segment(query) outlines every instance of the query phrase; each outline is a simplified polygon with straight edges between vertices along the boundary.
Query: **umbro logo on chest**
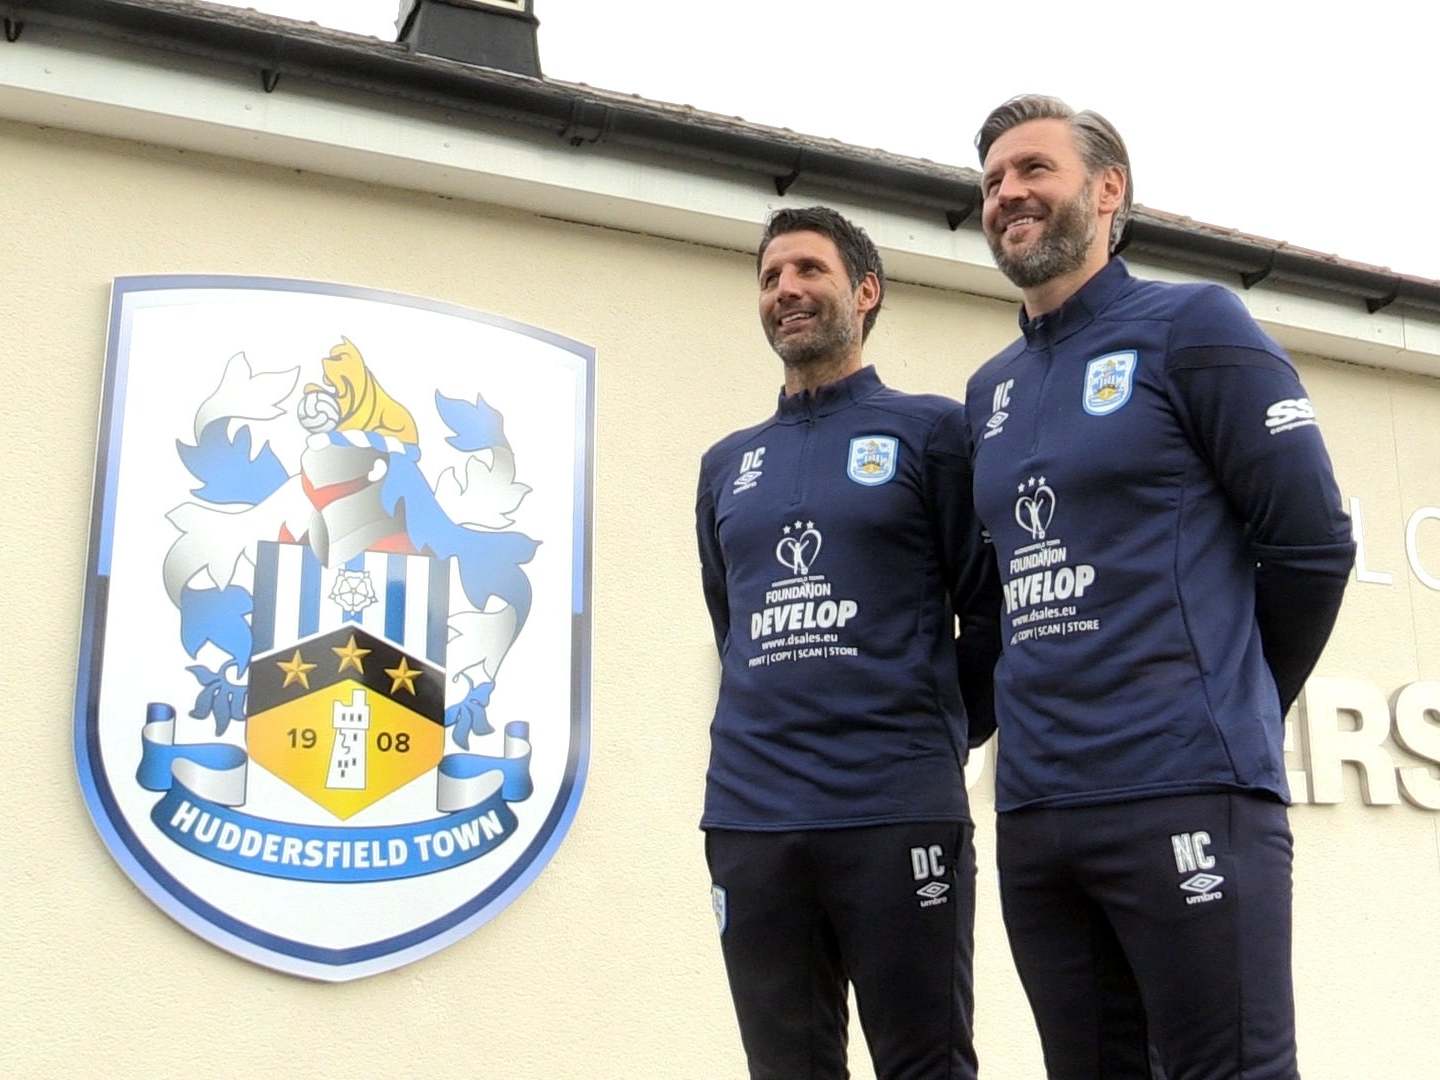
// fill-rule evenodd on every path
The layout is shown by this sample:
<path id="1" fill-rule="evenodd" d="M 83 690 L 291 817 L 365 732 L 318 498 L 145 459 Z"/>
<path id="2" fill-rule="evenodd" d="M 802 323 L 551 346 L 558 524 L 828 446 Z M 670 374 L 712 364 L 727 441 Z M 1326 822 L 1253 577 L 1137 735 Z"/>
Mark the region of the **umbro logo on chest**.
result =
<path id="1" fill-rule="evenodd" d="M 1003 381 L 994 388 L 992 395 L 992 407 L 991 414 L 986 422 L 986 432 L 983 438 L 988 439 L 1002 433 L 1004 424 L 1009 417 L 1010 393 L 1014 386 L 1015 380 L 1011 378 Z"/>
<path id="2" fill-rule="evenodd" d="M 733 481 L 732 495 L 736 495 L 756 487 L 763 474 L 763 461 L 766 450 L 765 445 L 745 452 L 742 457 L 738 472 Z"/>

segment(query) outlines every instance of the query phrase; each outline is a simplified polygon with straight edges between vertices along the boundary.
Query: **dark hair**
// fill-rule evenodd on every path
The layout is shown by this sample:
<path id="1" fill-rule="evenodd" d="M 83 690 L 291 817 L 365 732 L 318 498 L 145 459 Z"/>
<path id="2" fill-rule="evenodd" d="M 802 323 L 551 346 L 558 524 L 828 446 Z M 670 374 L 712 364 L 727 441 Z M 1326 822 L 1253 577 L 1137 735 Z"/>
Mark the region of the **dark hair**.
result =
<path id="1" fill-rule="evenodd" d="M 874 273 L 880 287 L 876 305 L 865 314 L 861 341 L 867 338 L 879 312 L 884 295 L 886 281 L 882 261 L 877 249 L 864 230 L 830 208 L 821 205 L 803 208 L 783 208 L 772 213 L 768 220 L 757 251 L 756 266 L 758 272 L 770 242 L 779 235 L 801 231 L 816 232 L 829 238 L 835 245 L 845 266 L 852 288 L 858 287 L 867 273 Z"/>
<path id="2" fill-rule="evenodd" d="M 1076 111 L 1059 98 L 1032 94 L 1014 97 L 994 109 L 983 123 L 975 139 L 982 167 L 992 145 L 1001 135 L 1021 124 L 1038 119 L 1059 119 L 1069 123 L 1081 157 L 1091 175 L 1111 166 L 1120 168 L 1125 178 L 1125 189 L 1122 203 L 1115 213 L 1111 228 L 1108 251 L 1113 252 L 1119 243 L 1132 212 L 1133 190 L 1130 162 L 1127 149 L 1117 129 L 1106 118 L 1090 110 Z"/>

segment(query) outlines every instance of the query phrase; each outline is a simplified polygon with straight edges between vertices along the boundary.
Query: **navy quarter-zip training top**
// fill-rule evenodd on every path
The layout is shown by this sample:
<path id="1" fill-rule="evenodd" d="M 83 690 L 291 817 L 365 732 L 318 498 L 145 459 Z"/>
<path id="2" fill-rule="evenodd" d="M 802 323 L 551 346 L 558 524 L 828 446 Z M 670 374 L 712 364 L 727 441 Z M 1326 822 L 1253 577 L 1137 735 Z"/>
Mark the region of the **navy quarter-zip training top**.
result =
<path id="1" fill-rule="evenodd" d="M 1283 350 L 1257 327 L 1235 295 L 1216 285 L 1167 285 L 1137 279 L 1115 258 L 1055 312 L 1022 323 L 1022 337 L 974 374 L 968 385 L 977 510 L 991 537 L 1004 590 L 1003 655 L 995 671 L 995 705 L 1000 734 L 996 809 L 1088 804 L 1203 791 L 1249 791 L 1289 800 L 1282 750 L 1282 717 L 1312 668 L 1333 626 L 1354 554 L 1351 533 L 1311 404 Z"/>
<path id="2" fill-rule="evenodd" d="M 969 820 L 962 768 L 969 748 L 993 730 L 990 681 L 997 650 L 998 589 L 988 549 L 981 541 L 973 512 L 967 428 L 963 406 L 947 398 L 889 390 L 868 366 L 835 384 L 781 399 L 773 418 L 720 440 L 702 458 L 696 513 L 703 588 L 722 662 L 702 827 L 743 830 L 829 828 L 905 822 Z M 958 647 L 954 636 L 957 613 L 963 630 Z"/>

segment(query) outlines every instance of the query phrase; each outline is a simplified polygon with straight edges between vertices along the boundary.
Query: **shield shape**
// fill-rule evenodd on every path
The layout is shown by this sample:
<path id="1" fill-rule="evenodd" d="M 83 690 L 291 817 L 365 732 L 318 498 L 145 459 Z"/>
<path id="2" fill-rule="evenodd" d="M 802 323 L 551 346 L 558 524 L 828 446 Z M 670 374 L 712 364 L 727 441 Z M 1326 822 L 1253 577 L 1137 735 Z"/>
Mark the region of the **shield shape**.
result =
<path id="1" fill-rule="evenodd" d="M 895 437 L 880 435 L 863 435 L 850 440 L 847 474 L 854 482 L 867 486 L 876 486 L 886 483 L 894 477 L 898 458 L 898 441 Z"/>
<path id="2" fill-rule="evenodd" d="M 369 551 L 331 568 L 323 565 L 310 547 L 261 541 L 256 564 L 254 630 L 245 740 L 253 760 L 343 821 L 438 766 L 443 751 L 444 671 L 449 590 L 448 564 L 434 558 Z"/>
<path id="3" fill-rule="evenodd" d="M 1138 363 L 1138 353 L 1134 350 L 1124 350 L 1092 359 L 1087 365 L 1085 375 L 1083 406 L 1086 412 L 1095 416 L 1109 415 L 1124 406 L 1131 398 L 1135 373 Z"/>
<path id="4" fill-rule="evenodd" d="M 253 659 L 245 740 L 252 762 L 263 767 L 339 819 L 345 820 L 438 766 L 443 752 L 443 672 L 362 631 L 334 630 Z"/>
<path id="5" fill-rule="evenodd" d="M 340 286 L 272 279 L 159 277 L 118 279 L 114 286 L 75 720 L 76 766 L 89 811 L 116 861 L 159 907 L 208 941 L 279 971 L 345 981 L 408 963 L 455 941 L 496 915 L 539 874 L 563 838 L 580 800 L 588 757 L 590 469 L 593 441 L 593 349 L 508 320 L 426 300 Z M 548 553 L 543 568 L 530 561 L 542 541 Z"/>

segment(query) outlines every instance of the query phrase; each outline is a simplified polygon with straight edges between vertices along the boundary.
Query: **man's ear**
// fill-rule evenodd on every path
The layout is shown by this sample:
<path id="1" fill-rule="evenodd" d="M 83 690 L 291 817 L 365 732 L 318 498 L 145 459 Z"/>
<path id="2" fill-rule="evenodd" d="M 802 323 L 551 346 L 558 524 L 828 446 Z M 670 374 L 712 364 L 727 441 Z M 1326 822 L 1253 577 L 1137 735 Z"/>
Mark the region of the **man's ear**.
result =
<path id="1" fill-rule="evenodd" d="M 881 292 L 878 277 L 873 271 L 868 270 L 856 288 L 857 305 L 861 314 L 867 313 L 879 304 Z"/>
<path id="2" fill-rule="evenodd" d="M 1103 169 L 1099 177 L 1097 210 L 1102 213 L 1114 214 L 1122 207 L 1128 186 L 1128 178 L 1121 167 L 1113 165 Z"/>

